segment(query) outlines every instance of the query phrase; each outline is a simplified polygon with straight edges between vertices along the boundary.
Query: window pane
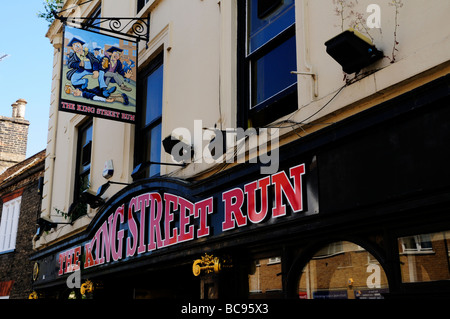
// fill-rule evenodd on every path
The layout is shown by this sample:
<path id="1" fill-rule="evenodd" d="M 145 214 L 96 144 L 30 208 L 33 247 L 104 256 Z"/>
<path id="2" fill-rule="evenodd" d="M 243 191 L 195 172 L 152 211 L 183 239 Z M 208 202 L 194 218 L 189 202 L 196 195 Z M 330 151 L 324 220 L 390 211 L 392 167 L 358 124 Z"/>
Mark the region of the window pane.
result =
<path id="1" fill-rule="evenodd" d="M 90 21 L 92 25 L 96 27 L 100 27 L 101 17 L 101 7 L 98 7 L 90 16 L 91 21 Z M 94 30 L 95 32 L 95 28 L 85 28 L 88 30 Z"/>
<path id="2" fill-rule="evenodd" d="M 144 7 L 147 2 L 148 4 L 148 0 L 137 0 L 137 12 L 139 13 L 140 10 Z"/>
<path id="3" fill-rule="evenodd" d="M 15 249 L 18 225 L 19 215 L 20 213 L 21 197 L 17 198 L 3 204 L 1 213 L 0 232 L 0 251 L 6 251 Z"/>
<path id="4" fill-rule="evenodd" d="M 161 123 L 151 129 L 147 130 L 144 134 L 144 138 L 145 144 L 143 148 L 144 153 L 144 157 L 143 162 L 148 161 L 156 162 L 160 162 L 162 141 L 161 136 Z M 151 164 L 149 168 L 144 173 L 145 177 L 151 177 L 160 174 L 160 165 L 156 164 Z"/>
<path id="5" fill-rule="evenodd" d="M 79 150 L 80 154 L 80 173 L 85 171 L 89 169 L 90 167 L 91 150 L 92 144 L 92 124 L 90 124 L 90 125 L 82 129 L 80 133 L 80 139 L 81 137 L 80 145 L 81 149 Z"/>
<path id="6" fill-rule="evenodd" d="M 93 125 L 92 121 L 90 121 L 79 127 L 78 135 L 77 156 L 77 166 L 75 174 L 74 197 L 73 203 L 69 206 L 69 212 L 72 221 L 74 221 L 81 216 L 87 214 L 87 204 L 78 201 L 80 196 L 90 185 L 90 174 L 91 160 Z"/>
<path id="7" fill-rule="evenodd" d="M 251 67 L 252 84 L 251 89 L 252 102 L 251 105 L 253 107 L 282 91 L 297 82 L 297 75 L 289 73 L 296 70 L 296 46 L 295 37 L 292 37 L 262 57 L 252 62 Z"/>
<path id="8" fill-rule="evenodd" d="M 92 141 L 92 124 L 91 124 L 86 127 L 82 129 L 81 136 L 81 145 L 83 146 L 87 144 L 88 142 Z"/>
<path id="9" fill-rule="evenodd" d="M 424 234 L 413 236 L 403 237 L 398 239 L 402 280 L 404 283 L 425 282 L 440 280 L 450 280 L 450 263 L 448 246 L 450 243 L 448 239 L 450 236 L 450 231 L 428 234 Z"/>
<path id="10" fill-rule="evenodd" d="M 162 141 L 161 136 L 161 124 L 158 125 L 151 130 L 151 142 L 150 161 L 159 162 L 160 162 L 161 150 L 161 145 Z M 150 177 L 153 176 L 158 175 L 160 172 L 160 165 L 156 164 L 154 164 L 150 166 Z"/>
<path id="11" fill-rule="evenodd" d="M 162 106 L 163 84 L 163 65 L 161 65 L 152 73 L 147 77 L 146 98 L 146 105 L 143 116 L 144 120 L 143 126 L 145 126 L 162 116 Z"/>
<path id="12" fill-rule="evenodd" d="M 249 54 L 257 49 L 284 30 L 295 23 L 295 19 L 294 0 L 248 0 L 248 18 L 249 24 L 248 38 L 249 36 L 248 51 Z"/>
<path id="13" fill-rule="evenodd" d="M 299 298 L 304 299 L 383 299 L 383 293 L 389 292 L 386 274 L 374 256 L 359 246 L 353 243 L 344 241 L 331 244 L 321 249 L 317 253 L 304 268 L 299 282 L 298 289 Z"/>
<path id="14" fill-rule="evenodd" d="M 152 60 L 146 72 L 142 74 L 142 88 L 143 94 L 142 103 L 143 107 L 141 117 L 142 119 L 137 128 L 137 132 L 138 136 L 136 150 L 139 150 L 136 154 L 137 163 L 144 163 L 149 161 L 156 162 L 161 162 L 161 152 L 162 140 L 161 136 L 162 120 L 163 88 L 163 74 L 164 72 L 163 55 L 159 54 L 156 58 Z M 147 178 L 160 174 L 160 164 L 151 164 L 146 166 L 145 169 L 134 178 Z"/>

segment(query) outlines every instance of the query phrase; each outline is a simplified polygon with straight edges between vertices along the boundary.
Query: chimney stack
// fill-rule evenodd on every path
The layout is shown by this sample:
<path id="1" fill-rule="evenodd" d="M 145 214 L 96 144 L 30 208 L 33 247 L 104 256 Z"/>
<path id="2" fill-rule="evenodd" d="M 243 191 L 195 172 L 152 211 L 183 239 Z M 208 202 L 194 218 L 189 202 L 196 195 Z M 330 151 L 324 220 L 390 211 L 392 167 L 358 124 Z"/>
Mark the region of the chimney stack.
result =
<path id="1" fill-rule="evenodd" d="M 11 105 L 12 107 L 12 118 L 16 118 L 17 116 L 17 102 L 15 102 Z"/>
<path id="2" fill-rule="evenodd" d="M 19 99 L 16 101 L 17 109 L 16 118 L 23 119 L 25 118 L 25 110 L 27 102 L 27 101 L 23 99 Z"/>
<path id="3" fill-rule="evenodd" d="M 23 99 L 19 99 L 14 103 L 12 105 L 12 117 L 0 116 L 0 173 L 1 173 L 8 168 L 26 159 L 27 140 L 28 134 L 29 121 L 25 120 L 25 110 L 27 101 Z"/>

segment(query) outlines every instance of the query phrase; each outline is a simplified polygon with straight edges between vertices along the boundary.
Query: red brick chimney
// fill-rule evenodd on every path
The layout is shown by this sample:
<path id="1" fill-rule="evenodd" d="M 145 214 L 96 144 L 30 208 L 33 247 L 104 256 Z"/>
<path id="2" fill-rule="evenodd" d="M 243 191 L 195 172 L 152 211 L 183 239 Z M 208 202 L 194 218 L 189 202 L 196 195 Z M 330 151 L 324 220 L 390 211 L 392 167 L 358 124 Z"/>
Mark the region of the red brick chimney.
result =
<path id="1" fill-rule="evenodd" d="M 12 117 L 0 116 L 0 173 L 1 173 L 8 168 L 26 159 L 27 142 L 29 121 L 25 120 L 25 110 L 27 102 L 23 99 L 19 99 L 14 103 L 12 105 Z"/>

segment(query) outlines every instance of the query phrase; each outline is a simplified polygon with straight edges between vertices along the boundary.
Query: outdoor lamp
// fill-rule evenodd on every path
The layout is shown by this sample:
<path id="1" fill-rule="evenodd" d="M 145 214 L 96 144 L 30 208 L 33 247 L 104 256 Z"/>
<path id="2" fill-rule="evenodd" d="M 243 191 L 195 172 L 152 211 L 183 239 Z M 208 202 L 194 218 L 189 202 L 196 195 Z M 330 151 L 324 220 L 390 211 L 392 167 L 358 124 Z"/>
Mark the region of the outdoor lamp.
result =
<path id="1" fill-rule="evenodd" d="M 190 158 L 192 158 L 194 153 L 193 152 L 193 146 L 189 144 L 189 142 L 184 139 L 182 135 L 177 135 L 173 133 L 163 139 L 162 143 L 165 152 L 173 156 L 176 161 L 181 161 L 185 158 L 186 154 L 190 153 Z"/>
<path id="2" fill-rule="evenodd" d="M 327 53 L 341 65 L 345 73 L 349 74 L 357 72 L 383 57 L 383 52 L 378 50 L 369 39 L 357 31 L 352 29 L 348 29 L 325 43 Z"/>
<path id="3" fill-rule="evenodd" d="M 110 182 L 108 182 L 104 184 L 99 187 L 97 191 L 97 196 L 99 197 L 103 195 L 110 186 Z"/>
<path id="4" fill-rule="evenodd" d="M 131 185 L 127 183 L 117 182 L 109 181 L 99 187 L 97 191 L 97 195 L 95 196 L 99 197 L 103 195 L 110 186 L 112 184 L 123 185 L 127 185 L 125 186 Z"/>
<path id="5" fill-rule="evenodd" d="M 43 232 L 48 231 L 53 228 L 60 224 L 72 224 L 70 223 L 65 222 L 63 223 L 59 222 L 55 222 L 53 221 L 49 218 L 45 216 L 41 216 L 43 217 L 39 217 L 37 221 L 38 228 L 36 234 L 37 238 L 41 236 Z"/>
<path id="6" fill-rule="evenodd" d="M 41 236 L 43 232 L 48 231 L 53 228 L 56 227 L 57 224 L 53 222 L 53 221 L 46 217 L 39 217 L 37 221 L 38 228 L 36 234 L 37 238 Z"/>
<path id="7" fill-rule="evenodd" d="M 52 228 L 56 227 L 57 224 L 50 219 L 50 218 L 43 216 L 38 219 L 38 225 L 42 227 L 47 230 Z"/>
<path id="8" fill-rule="evenodd" d="M 90 205 L 90 207 L 94 209 L 99 207 L 103 205 L 105 202 L 102 198 L 88 189 L 89 190 L 85 190 L 80 196 L 82 201 Z"/>

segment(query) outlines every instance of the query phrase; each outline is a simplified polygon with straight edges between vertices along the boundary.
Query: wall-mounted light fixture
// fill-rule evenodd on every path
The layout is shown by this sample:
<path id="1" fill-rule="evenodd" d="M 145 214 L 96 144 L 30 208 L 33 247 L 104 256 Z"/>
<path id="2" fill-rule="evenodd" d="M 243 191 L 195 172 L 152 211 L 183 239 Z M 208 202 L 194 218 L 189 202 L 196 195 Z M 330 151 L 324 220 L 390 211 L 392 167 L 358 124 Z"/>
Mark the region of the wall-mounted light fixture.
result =
<path id="1" fill-rule="evenodd" d="M 64 224 L 72 224 L 69 222 L 55 222 L 53 221 L 49 218 L 45 216 L 42 216 L 38 218 L 37 222 L 38 228 L 36 233 L 36 237 L 40 237 L 41 236 L 43 232 L 51 230 L 51 229 L 56 227 L 57 225 Z"/>
<path id="2" fill-rule="evenodd" d="M 99 207 L 103 205 L 106 202 L 102 198 L 90 190 L 88 189 L 89 190 L 85 190 L 80 196 L 81 201 L 90 205 L 90 207 L 94 209 Z"/>
<path id="3" fill-rule="evenodd" d="M 361 69 L 370 65 L 383 57 L 383 52 L 378 50 L 372 42 L 366 37 L 357 31 L 352 29 L 348 29 L 325 43 L 327 53 L 341 65 L 345 73 L 349 74 L 361 71 Z"/>
<path id="4" fill-rule="evenodd" d="M 184 139 L 182 135 L 178 135 L 174 133 L 170 134 L 170 135 L 163 139 L 162 143 L 165 152 L 173 156 L 174 160 L 179 162 L 188 159 L 192 159 L 194 152 L 194 148 L 189 142 Z"/>
<path id="5" fill-rule="evenodd" d="M 127 185 L 125 186 L 131 185 L 127 183 L 117 182 L 108 181 L 108 182 L 100 186 L 97 191 L 97 196 L 99 197 L 103 195 L 110 186 L 112 184 L 123 185 Z"/>
<path id="6" fill-rule="evenodd" d="M 99 187 L 96 194 L 88 189 L 82 193 L 80 197 L 81 201 L 82 201 L 90 205 L 91 208 L 97 208 L 105 204 L 105 200 L 101 197 L 106 191 L 110 186 L 111 184 L 126 185 L 131 185 L 127 183 L 108 181 L 108 182 L 104 184 Z"/>

